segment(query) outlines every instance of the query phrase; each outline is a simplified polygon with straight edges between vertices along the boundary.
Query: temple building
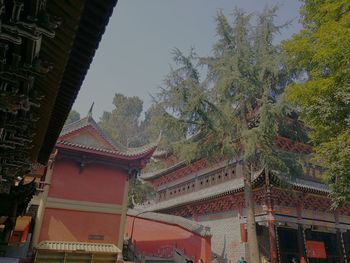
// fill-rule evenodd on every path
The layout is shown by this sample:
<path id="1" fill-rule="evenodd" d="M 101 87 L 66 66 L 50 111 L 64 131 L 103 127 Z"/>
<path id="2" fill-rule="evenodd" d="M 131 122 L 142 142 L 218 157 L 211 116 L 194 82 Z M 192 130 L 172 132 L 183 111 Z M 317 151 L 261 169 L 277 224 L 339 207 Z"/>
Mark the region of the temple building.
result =
<path id="1" fill-rule="evenodd" d="M 40 197 L 33 239 L 33 246 L 37 249 L 36 262 L 43 262 L 50 256 L 51 262 L 63 262 L 59 260 L 81 257 L 81 259 L 88 257 L 93 257 L 92 262 L 98 261 L 99 256 L 107 260 L 106 256 L 110 256 L 109 260 L 116 260 L 122 250 L 128 200 L 128 187 L 130 178 L 139 174 L 140 170 L 144 167 L 156 148 L 156 142 L 139 148 L 127 148 L 112 141 L 107 134 L 103 132 L 93 119 L 90 110 L 87 117 L 65 126 L 60 135 L 50 159 L 43 184 L 43 191 Z"/>
<path id="2" fill-rule="evenodd" d="M 307 262 L 348 262 L 350 258 L 350 203 L 338 210 L 332 210 L 329 195 L 330 191 L 328 186 L 322 183 L 317 177 L 323 171 L 321 167 L 305 162 L 304 174 L 299 178 L 287 177 L 275 171 L 257 170 L 253 177 L 253 182 L 255 206 L 255 215 L 260 253 L 270 259 L 272 263 L 279 263 L 292 262 L 293 257 L 299 263 L 303 259 Z M 212 235 L 211 242 L 213 257 L 217 257 L 220 262 L 235 262 L 242 256 L 246 256 L 247 235 L 245 225 L 246 219 L 242 162 L 238 159 L 213 162 L 206 159 L 196 160 L 190 163 L 182 162 L 164 154 L 156 157 L 167 163 L 168 167 L 153 173 L 146 173 L 140 176 L 145 181 L 153 185 L 156 192 L 156 198 L 155 203 L 146 208 L 146 210 L 185 217 L 206 226 L 210 227 Z M 276 142 L 277 146 L 283 150 L 301 153 L 307 156 L 312 150 L 310 146 L 284 137 L 277 137 Z"/>

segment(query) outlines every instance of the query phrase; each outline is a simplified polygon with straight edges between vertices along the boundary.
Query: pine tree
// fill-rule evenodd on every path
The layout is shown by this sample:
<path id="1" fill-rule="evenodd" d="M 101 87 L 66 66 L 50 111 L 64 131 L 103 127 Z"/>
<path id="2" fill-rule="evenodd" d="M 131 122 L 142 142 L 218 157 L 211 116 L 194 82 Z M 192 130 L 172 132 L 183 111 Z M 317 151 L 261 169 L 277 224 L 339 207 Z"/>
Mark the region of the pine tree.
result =
<path id="1" fill-rule="evenodd" d="M 163 90 L 158 94 L 158 103 L 167 114 L 163 115 L 167 121 L 168 125 L 181 134 L 183 138 L 173 146 L 176 153 L 182 158 L 189 160 L 206 157 L 213 158 L 217 157 L 240 158 L 244 167 L 244 180 L 247 217 L 248 247 L 249 263 L 259 263 L 259 250 L 256 233 L 252 179 L 253 174 L 260 169 L 277 169 L 288 174 L 289 168 L 286 164 L 286 155 L 280 153 L 274 146 L 274 140 L 278 130 L 278 124 L 286 109 L 283 102 L 279 100 L 279 95 L 289 81 L 279 47 L 273 44 L 274 35 L 281 29 L 275 25 L 273 20 L 276 8 L 264 10 L 258 17 L 257 25 L 253 27 L 250 22 L 252 17 L 237 9 L 234 12 L 234 21 L 232 25 L 220 11 L 216 17 L 218 41 L 214 44 L 214 56 L 199 58 L 192 49 L 187 57 L 178 50 L 174 50 L 174 58 L 177 68 L 172 69 L 166 79 Z M 200 78 L 200 66 L 207 66 L 207 76 L 203 82 Z"/>

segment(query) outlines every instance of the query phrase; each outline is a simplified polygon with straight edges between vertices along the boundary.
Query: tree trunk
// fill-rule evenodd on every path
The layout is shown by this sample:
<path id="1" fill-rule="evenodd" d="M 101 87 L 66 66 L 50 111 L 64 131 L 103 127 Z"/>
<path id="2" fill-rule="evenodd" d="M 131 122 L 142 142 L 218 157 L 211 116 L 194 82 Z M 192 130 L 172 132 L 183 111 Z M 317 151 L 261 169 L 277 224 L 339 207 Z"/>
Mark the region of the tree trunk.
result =
<path id="1" fill-rule="evenodd" d="M 247 228 L 248 244 L 247 249 L 248 247 L 248 263 L 260 263 L 259 249 L 256 230 L 255 218 L 254 199 L 252 185 L 252 179 L 253 171 L 252 167 L 248 168 L 245 164 L 244 166 L 244 187 L 245 203 L 247 222 Z"/>

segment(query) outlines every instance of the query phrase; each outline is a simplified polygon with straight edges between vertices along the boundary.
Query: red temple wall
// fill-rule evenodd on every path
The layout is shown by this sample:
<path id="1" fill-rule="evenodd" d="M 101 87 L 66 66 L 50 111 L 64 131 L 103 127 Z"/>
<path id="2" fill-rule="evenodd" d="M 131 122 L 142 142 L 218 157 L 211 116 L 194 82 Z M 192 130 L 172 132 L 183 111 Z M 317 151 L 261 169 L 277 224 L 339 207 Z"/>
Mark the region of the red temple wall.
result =
<path id="1" fill-rule="evenodd" d="M 120 215 L 103 213 L 87 212 L 58 209 L 46 208 L 43 220 L 39 241 L 48 240 L 79 242 L 93 242 L 112 243 L 117 244 L 118 240 L 120 219 Z M 103 240 L 96 240 L 96 238 L 103 238 Z M 91 241 L 91 235 L 95 237 Z"/>
<path id="2" fill-rule="evenodd" d="M 126 175 L 121 171 L 97 164 L 86 164 L 83 168 L 79 167 L 79 164 L 73 161 L 67 160 L 57 160 L 54 165 L 53 173 L 49 193 L 49 197 L 53 197 L 58 198 L 101 203 L 118 204 L 122 204 L 126 180 Z"/>
<path id="3" fill-rule="evenodd" d="M 178 250 L 184 251 L 185 255 L 192 258 L 196 263 L 201 257 L 206 262 L 211 262 L 211 248 L 210 237 L 202 237 L 190 231 L 175 225 L 144 219 L 136 218 L 135 220 L 132 239 L 136 244 L 136 248 L 148 255 L 165 255 L 171 252 L 174 245 Z M 130 238 L 134 217 L 130 216 L 127 216 L 125 231 L 126 238 Z"/>

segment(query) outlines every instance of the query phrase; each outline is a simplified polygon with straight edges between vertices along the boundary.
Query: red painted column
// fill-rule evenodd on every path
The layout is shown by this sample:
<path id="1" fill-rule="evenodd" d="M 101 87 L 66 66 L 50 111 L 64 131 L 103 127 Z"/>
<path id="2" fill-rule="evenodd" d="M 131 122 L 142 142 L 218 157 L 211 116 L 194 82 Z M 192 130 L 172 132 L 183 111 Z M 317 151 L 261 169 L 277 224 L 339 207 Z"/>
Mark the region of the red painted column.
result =
<path id="1" fill-rule="evenodd" d="M 277 252 L 276 236 L 275 225 L 273 221 L 269 219 L 268 224 L 269 239 L 270 249 L 271 263 L 278 263 Z"/>
<path id="2" fill-rule="evenodd" d="M 201 244 L 201 257 L 204 263 L 209 262 L 211 262 L 211 238 L 209 237 L 202 237 Z"/>
<path id="3" fill-rule="evenodd" d="M 237 208 L 238 210 L 240 223 L 240 227 L 241 241 L 243 243 L 247 243 L 248 240 L 247 235 L 247 231 L 245 225 L 245 224 L 246 223 L 242 222 L 243 218 L 243 206 L 242 204 L 238 204 Z"/>
<path id="4" fill-rule="evenodd" d="M 340 261 L 340 263 L 344 263 L 347 262 L 346 258 L 346 254 L 344 248 L 344 242 L 342 236 L 342 234 L 339 228 L 339 211 L 337 210 L 335 211 L 334 212 L 334 216 L 336 224 L 336 232 L 337 250 L 339 255 Z"/>
<path id="5" fill-rule="evenodd" d="M 274 217 L 273 204 L 271 194 L 271 187 L 268 186 L 266 189 L 267 202 L 268 222 L 269 241 L 270 251 L 270 257 L 271 263 L 278 263 L 277 251 L 276 234 L 274 221 Z"/>
<path id="6" fill-rule="evenodd" d="M 302 223 L 302 213 L 304 205 L 305 194 L 302 194 L 299 199 L 300 199 L 300 201 L 297 206 L 298 225 L 298 232 L 297 236 L 298 240 L 298 247 L 300 259 L 300 262 L 305 262 L 305 261 L 307 258 L 305 246 L 304 235 L 304 229 Z"/>
<path id="7" fill-rule="evenodd" d="M 302 224 L 298 224 L 298 231 L 297 235 L 298 241 L 298 247 L 300 259 L 300 261 L 301 263 L 303 258 L 304 260 L 308 257 L 306 257 L 306 252 L 304 243 L 304 235 L 303 231 L 304 231 Z"/>

